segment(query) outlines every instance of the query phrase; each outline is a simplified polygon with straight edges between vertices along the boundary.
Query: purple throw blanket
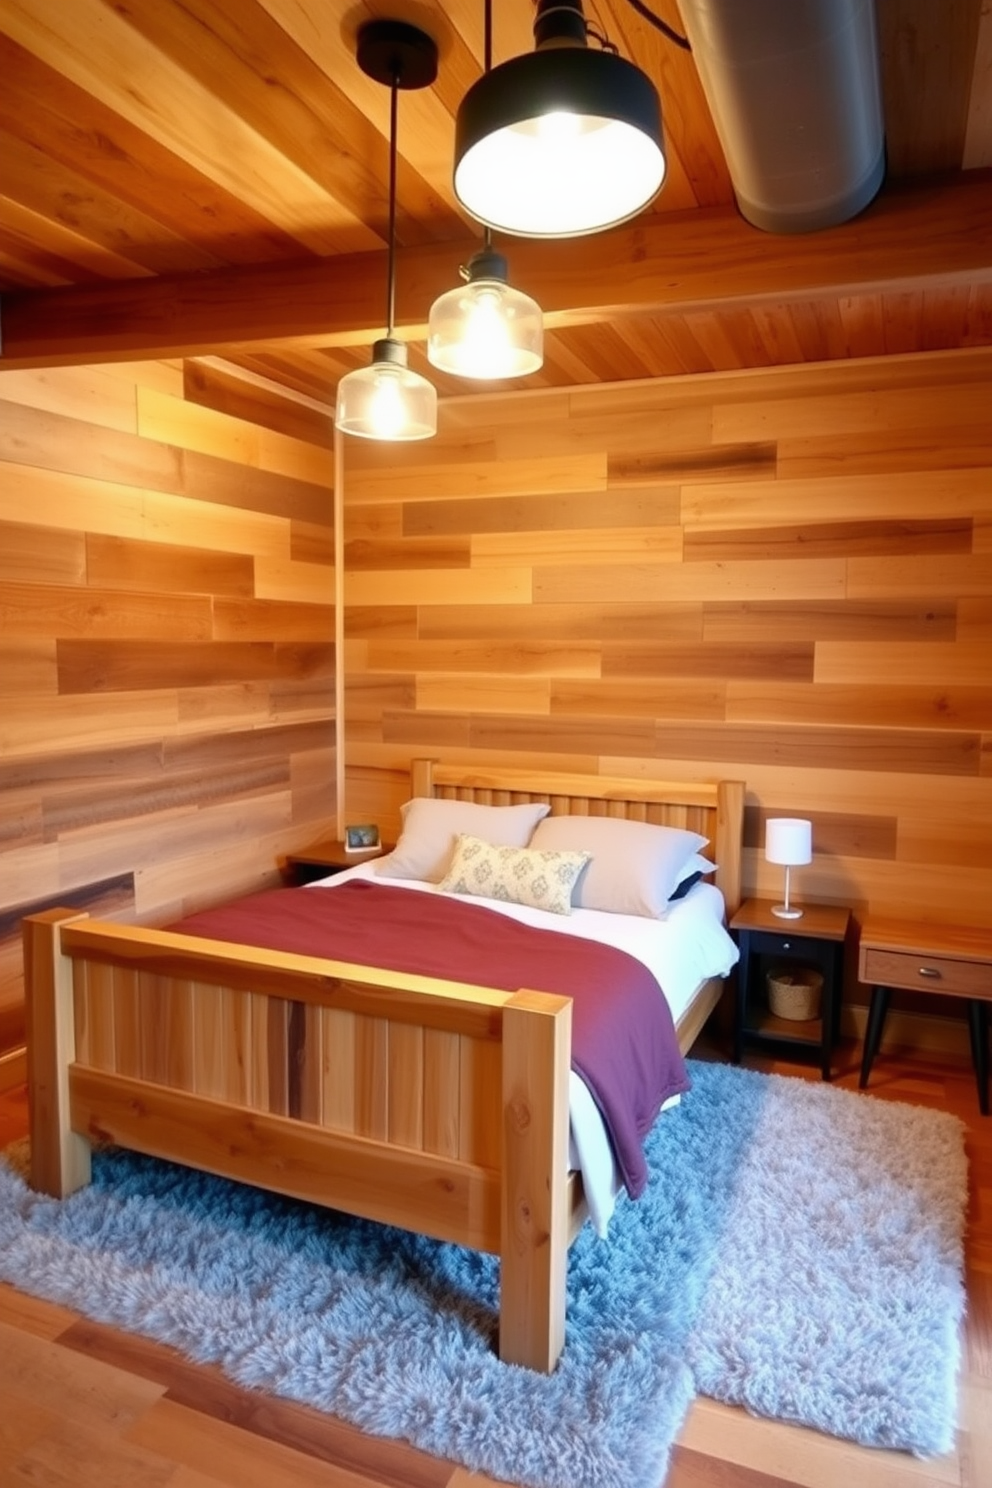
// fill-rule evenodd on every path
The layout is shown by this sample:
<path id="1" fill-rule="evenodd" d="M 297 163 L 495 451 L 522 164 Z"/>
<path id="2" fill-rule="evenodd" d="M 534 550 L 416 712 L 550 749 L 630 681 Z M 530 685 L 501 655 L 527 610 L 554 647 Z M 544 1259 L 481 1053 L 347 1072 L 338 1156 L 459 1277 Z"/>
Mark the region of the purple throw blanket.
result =
<path id="1" fill-rule="evenodd" d="M 625 1186 L 633 1198 L 640 1194 L 648 1177 L 641 1143 L 665 1099 L 688 1090 L 690 1083 L 678 1045 L 670 1010 L 654 976 L 634 956 L 586 938 L 535 929 L 481 905 L 352 879 L 336 888 L 275 889 L 187 917 L 167 928 L 207 938 L 334 959 L 512 991 L 525 988 L 567 995 L 573 1002 L 572 1067 L 585 1081 L 604 1119 Z"/>

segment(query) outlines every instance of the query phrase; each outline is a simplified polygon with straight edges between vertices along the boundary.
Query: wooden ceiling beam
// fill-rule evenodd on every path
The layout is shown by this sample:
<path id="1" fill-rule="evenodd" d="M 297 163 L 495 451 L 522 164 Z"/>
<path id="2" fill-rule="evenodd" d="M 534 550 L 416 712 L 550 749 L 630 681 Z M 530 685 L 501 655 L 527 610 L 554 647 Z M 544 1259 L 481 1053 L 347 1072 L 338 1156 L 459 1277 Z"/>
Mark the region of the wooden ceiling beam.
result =
<path id="1" fill-rule="evenodd" d="M 909 188 L 888 188 L 854 221 L 819 233 L 785 236 L 762 233 L 727 207 L 648 216 L 601 236 L 554 242 L 514 239 L 503 242 L 513 280 L 542 303 L 548 328 L 595 323 L 629 315 L 728 309 L 883 290 L 907 292 L 992 281 L 992 172 L 984 169 Z M 0 297 L 1 369 L 283 349 L 363 345 L 384 333 L 386 255 L 380 252 L 320 260 L 247 266 L 78 287 L 19 291 Z M 397 333 L 407 339 L 423 338 L 432 299 L 457 282 L 457 268 L 479 245 L 478 237 L 402 250 L 397 255 Z"/>

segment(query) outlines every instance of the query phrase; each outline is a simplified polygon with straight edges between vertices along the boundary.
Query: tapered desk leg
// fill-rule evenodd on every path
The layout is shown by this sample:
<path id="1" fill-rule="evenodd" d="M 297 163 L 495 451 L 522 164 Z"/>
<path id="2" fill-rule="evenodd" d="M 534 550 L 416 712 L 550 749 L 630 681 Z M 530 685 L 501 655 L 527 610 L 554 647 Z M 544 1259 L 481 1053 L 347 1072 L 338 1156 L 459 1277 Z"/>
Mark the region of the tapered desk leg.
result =
<path id="1" fill-rule="evenodd" d="M 873 988 L 865 1037 L 863 1056 L 859 1084 L 859 1088 L 866 1088 L 872 1064 L 879 1047 L 890 998 L 890 989 L 882 986 L 877 986 Z"/>
<path id="2" fill-rule="evenodd" d="M 971 998 L 968 1005 L 969 1013 L 969 1028 L 972 1054 L 978 1089 L 980 1110 L 983 1115 L 989 1115 L 989 1052 L 988 1029 L 988 1003 L 981 999 Z"/>

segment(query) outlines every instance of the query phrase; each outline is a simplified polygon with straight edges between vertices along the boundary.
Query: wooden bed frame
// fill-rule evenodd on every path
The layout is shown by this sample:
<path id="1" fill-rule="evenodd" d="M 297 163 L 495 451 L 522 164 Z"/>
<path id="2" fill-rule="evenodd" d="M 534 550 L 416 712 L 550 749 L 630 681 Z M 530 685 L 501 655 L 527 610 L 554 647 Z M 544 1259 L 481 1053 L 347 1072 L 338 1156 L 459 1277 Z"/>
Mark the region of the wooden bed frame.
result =
<path id="1" fill-rule="evenodd" d="M 583 1221 L 581 1182 L 567 1168 L 571 1001 L 535 990 L 502 991 L 88 919 L 77 911 L 56 909 L 24 919 L 33 1187 L 62 1198 L 90 1180 L 91 1141 L 104 1141 L 501 1256 L 500 1357 L 548 1373 L 564 1347 L 567 1247 Z M 417 760 L 412 767 L 413 793 L 497 804 L 547 799 L 553 811 L 617 816 L 696 829 L 709 837 L 729 917 L 740 904 L 743 783 L 686 784 L 478 769 Z M 677 1029 L 685 1052 L 720 998 L 723 979 L 704 984 Z"/>

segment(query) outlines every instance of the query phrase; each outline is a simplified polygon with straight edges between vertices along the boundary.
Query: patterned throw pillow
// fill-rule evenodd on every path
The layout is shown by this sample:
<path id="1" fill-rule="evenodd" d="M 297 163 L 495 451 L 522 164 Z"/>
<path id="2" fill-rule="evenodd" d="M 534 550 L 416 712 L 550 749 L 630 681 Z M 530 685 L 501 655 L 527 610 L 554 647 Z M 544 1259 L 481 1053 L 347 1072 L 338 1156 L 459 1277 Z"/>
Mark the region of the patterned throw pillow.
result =
<path id="1" fill-rule="evenodd" d="M 443 891 L 525 905 L 563 915 L 570 914 L 573 887 L 592 855 L 582 851 L 536 851 L 525 848 L 495 845 L 465 834 L 459 834 L 450 869 L 437 886 Z"/>

